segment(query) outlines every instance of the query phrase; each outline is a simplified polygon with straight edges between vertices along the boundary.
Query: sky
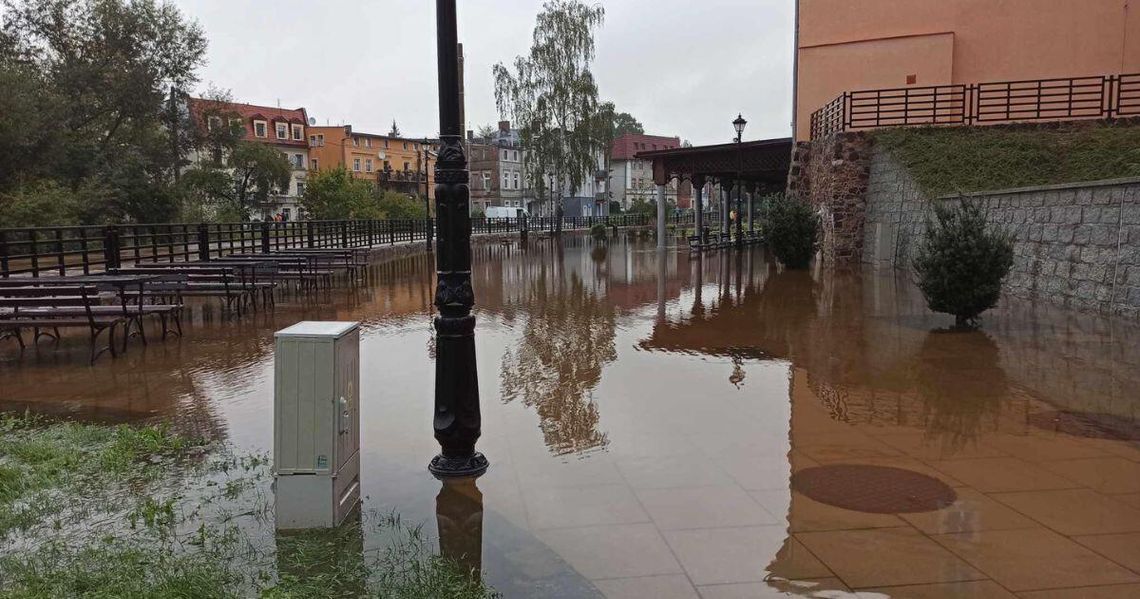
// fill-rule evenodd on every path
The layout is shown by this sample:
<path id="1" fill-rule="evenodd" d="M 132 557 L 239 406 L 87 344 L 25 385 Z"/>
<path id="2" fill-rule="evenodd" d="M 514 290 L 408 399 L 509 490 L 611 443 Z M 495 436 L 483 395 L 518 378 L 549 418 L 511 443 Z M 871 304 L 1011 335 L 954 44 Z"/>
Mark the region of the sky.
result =
<path id="1" fill-rule="evenodd" d="M 434 1 L 426 0 L 173 0 L 187 16 L 199 21 L 209 41 L 207 63 L 201 72 L 200 93 L 211 87 L 230 91 L 236 101 L 289 108 L 304 107 L 319 125 L 351 124 L 356 131 L 387 133 L 394 118 L 404 136 L 434 136 L 438 131 Z M 734 135 L 731 122 L 739 112 L 748 120 L 744 140 L 790 136 L 794 0 L 603 0 L 606 21 L 596 33 L 596 58 L 592 66 L 601 101 L 608 100 L 643 123 L 646 133 L 681 137 L 697 145 L 729 142 Z M 458 0 L 459 39 L 464 44 L 467 129 L 498 122 L 500 116 L 495 105 L 492 66 L 528 52 L 541 0 Z"/>

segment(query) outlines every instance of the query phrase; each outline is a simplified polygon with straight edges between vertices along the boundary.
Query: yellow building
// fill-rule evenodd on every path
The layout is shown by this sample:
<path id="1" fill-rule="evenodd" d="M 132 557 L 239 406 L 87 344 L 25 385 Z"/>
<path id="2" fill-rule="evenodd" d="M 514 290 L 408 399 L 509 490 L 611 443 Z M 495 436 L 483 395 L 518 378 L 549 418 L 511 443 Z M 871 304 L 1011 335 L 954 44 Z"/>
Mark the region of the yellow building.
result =
<path id="1" fill-rule="evenodd" d="M 436 145 L 432 140 L 428 140 L 355 132 L 351 125 L 339 126 L 312 126 L 308 128 L 310 152 L 310 170 L 333 169 L 342 166 L 356 178 L 368 180 L 382 187 L 409 194 L 430 195 L 434 180 L 434 171 Z"/>

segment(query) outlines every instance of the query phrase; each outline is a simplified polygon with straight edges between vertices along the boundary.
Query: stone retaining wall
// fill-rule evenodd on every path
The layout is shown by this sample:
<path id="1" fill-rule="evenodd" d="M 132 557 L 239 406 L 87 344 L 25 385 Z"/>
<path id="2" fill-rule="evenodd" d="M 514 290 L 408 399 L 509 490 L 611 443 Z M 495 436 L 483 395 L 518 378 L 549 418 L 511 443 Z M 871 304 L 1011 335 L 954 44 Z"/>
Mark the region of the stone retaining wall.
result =
<path id="1" fill-rule="evenodd" d="M 866 134 L 858 132 L 841 133 L 804 143 L 797 144 L 794 149 L 788 183 L 788 194 L 810 203 L 820 214 L 822 227 L 820 243 L 822 262 L 831 265 L 859 263 L 864 240 L 863 230 L 870 170 L 871 140 Z"/>
<path id="2" fill-rule="evenodd" d="M 878 267 L 909 267 L 936 203 L 974 202 L 983 207 L 989 221 L 1014 233 L 1015 262 L 1005 285 L 1006 292 L 1017 297 L 1041 297 L 1069 307 L 1098 310 L 1135 317 L 1140 316 L 1140 178 L 1004 190 L 933 199 L 925 198 L 905 168 L 884 149 L 874 148 L 871 153 L 862 248 L 862 263 Z"/>

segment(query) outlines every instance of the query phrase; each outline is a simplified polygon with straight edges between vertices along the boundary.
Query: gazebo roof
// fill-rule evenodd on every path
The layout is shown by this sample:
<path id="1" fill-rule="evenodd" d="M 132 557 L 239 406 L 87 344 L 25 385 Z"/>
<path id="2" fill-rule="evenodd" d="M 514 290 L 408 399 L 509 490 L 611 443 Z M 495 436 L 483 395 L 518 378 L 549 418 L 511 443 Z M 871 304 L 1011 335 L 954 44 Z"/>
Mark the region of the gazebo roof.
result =
<path id="1" fill-rule="evenodd" d="M 793 141 L 791 137 L 774 139 L 639 152 L 637 158 L 652 161 L 655 183 L 665 185 L 671 178 L 690 179 L 714 179 L 732 180 L 738 178 L 751 183 L 782 184 L 786 181 L 791 159 Z"/>

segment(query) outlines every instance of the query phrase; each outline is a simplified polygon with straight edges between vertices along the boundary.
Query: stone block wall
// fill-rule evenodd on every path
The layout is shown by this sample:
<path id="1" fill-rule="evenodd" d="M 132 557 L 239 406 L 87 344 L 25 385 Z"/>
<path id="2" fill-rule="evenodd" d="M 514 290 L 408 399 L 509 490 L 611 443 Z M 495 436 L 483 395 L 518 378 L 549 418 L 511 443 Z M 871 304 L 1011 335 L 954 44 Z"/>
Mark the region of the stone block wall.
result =
<path id="1" fill-rule="evenodd" d="M 823 263 L 833 265 L 857 264 L 860 260 L 864 238 L 863 232 L 872 145 L 869 136 L 860 132 L 845 132 L 799 144 L 794 148 L 788 184 L 788 193 L 810 203 L 820 214 L 822 226 L 820 248 Z"/>
<path id="2" fill-rule="evenodd" d="M 1046 299 L 1066 306 L 1140 317 L 1140 178 L 1013 189 L 933 199 L 926 199 L 904 167 L 882 148 L 872 149 L 867 190 L 862 262 L 871 266 L 909 268 L 936 203 L 973 202 L 983 207 L 989 221 L 1014 233 L 1014 267 L 1005 284 L 1005 291 L 1012 296 Z"/>

